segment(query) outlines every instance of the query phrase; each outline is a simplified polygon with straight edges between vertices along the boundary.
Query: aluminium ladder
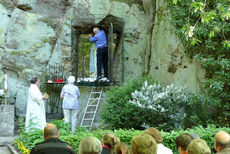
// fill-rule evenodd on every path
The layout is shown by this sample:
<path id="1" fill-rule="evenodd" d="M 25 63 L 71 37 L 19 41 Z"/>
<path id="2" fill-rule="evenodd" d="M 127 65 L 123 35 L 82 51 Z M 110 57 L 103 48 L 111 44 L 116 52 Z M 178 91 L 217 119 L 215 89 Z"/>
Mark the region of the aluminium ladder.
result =
<path id="1" fill-rule="evenodd" d="M 103 92 L 103 88 L 99 91 L 95 91 L 93 90 L 97 88 L 92 87 L 90 95 L 84 112 L 83 117 L 81 122 L 80 127 L 85 127 L 90 129 L 91 131 L 93 124 L 93 123 L 95 119 L 96 114 L 100 103 L 100 101 L 102 97 Z"/>

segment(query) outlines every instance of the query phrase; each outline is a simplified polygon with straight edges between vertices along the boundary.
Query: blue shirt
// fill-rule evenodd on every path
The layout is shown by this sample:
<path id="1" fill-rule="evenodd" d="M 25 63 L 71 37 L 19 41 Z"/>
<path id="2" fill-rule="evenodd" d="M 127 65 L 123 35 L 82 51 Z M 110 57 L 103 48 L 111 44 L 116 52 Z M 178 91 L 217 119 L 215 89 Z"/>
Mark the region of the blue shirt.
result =
<path id="1" fill-rule="evenodd" d="M 63 98 L 63 102 L 62 107 L 66 109 L 77 109 L 78 107 L 78 97 L 80 96 L 80 92 L 78 87 L 72 84 L 68 84 L 66 85 L 62 88 L 61 95 L 61 96 L 65 97 Z"/>
<path id="2" fill-rule="evenodd" d="M 99 30 L 98 33 L 93 36 L 91 36 L 89 40 L 91 41 L 89 42 L 94 42 L 95 43 L 97 48 L 103 47 L 107 47 L 107 40 L 105 32 L 103 30 Z"/>

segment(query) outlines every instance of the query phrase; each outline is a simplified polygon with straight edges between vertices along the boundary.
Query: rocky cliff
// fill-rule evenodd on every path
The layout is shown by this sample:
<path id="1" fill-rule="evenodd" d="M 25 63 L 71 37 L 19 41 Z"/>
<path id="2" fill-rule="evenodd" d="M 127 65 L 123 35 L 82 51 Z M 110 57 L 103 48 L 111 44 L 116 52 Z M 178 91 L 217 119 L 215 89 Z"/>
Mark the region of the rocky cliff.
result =
<path id="1" fill-rule="evenodd" d="M 74 50 L 73 41 L 73 35 L 80 27 L 84 29 L 85 33 L 90 33 L 90 26 L 102 24 L 108 26 L 113 22 L 114 32 L 118 34 L 115 50 L 113 54 L 113 78 L 118 81 L 128 81 L 132 78 L 140 78 L 145 75 L 149 75 L 165 84 L 175 83 L 180 86 L 186 86 L 193 90 L 199 90 L 200 82 L 204 77 L 205 71 L 196 63 L 185 55 L 183 45 L 173 32 L 173 27 L 169 21 L 170 16 L 168 8 L 164 0 L 140 0 L 128 5 L 125 1 L 99 0 L 8 0 L 0 0 L 0 55 L 4 57 L 4 66 L 9 77 L 9 102 L 16 104 L 16 114 L 20 116 L 25 114 L 27 95 L 29 85 L 29 81 L 32 76 L 39 76 L 43 78 L 48 68 L 48 64 L 59 64 L 64 66 L 66 75 L 71 74 L 74 67 L 73 64 L 74 59 L 72 54 Z M 0 80 L 2 81 L 2 71 Z"/>

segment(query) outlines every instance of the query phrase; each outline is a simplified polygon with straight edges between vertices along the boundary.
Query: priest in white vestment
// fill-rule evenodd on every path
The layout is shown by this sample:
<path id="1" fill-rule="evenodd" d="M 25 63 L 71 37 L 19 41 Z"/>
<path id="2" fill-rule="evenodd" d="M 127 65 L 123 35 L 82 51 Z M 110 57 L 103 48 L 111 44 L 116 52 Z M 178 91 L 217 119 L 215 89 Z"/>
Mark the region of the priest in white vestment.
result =
<path id="1" fill-rule="evenodd" d="M 39 83 L 39 81 L 37 77 L 33 78 L 32 77 L 31 84 L 29 89 L 27 105 L 26 117 L 26 121 L 25 126 L 26 132 L 28 132 L 32 130 L 30 129 L 36 128 L 41 129 L 45 128 L 46 124 L 45 110 L 44 101 L 42 100 L 46 99 L 46 96 L 42 96 L 42 94 L 39 89 L 38 87 Z"/>

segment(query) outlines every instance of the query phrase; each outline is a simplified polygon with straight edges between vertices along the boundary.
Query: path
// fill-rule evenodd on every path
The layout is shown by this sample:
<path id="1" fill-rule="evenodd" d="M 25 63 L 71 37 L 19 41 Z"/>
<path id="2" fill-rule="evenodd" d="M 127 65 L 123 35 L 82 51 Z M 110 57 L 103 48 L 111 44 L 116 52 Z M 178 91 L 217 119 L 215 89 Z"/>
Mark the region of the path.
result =
<path id="1" fill-rule="evenodd" d="M 18 137 L 16 136 L 11 136 L 9 137 L 0 137 L 0 154 L 18 154 L 18 153 L 12 145 L 14 140 Z"/>
<path id="2" fill-rule="evenodd" d="M 7 146 L 3 146 L 5 147 L 0 147 L 0 154 L 13 154 L 8 148 Z"/>

